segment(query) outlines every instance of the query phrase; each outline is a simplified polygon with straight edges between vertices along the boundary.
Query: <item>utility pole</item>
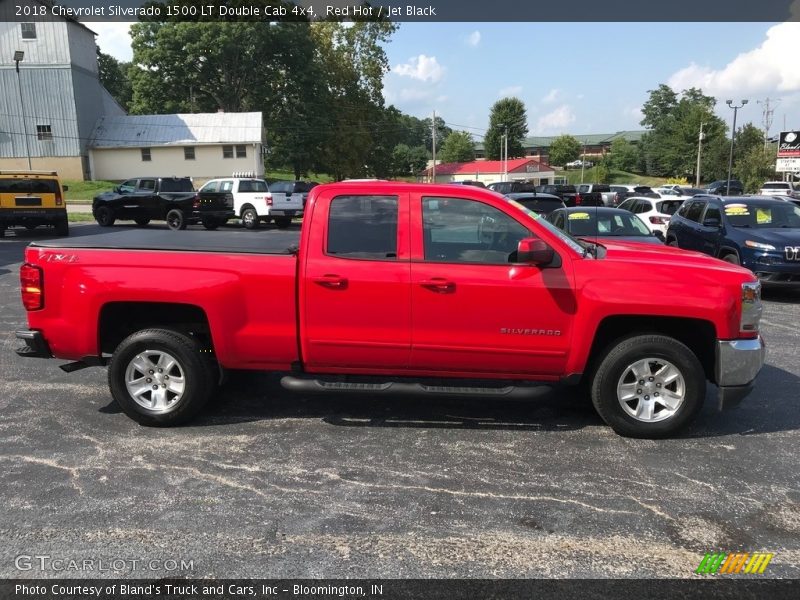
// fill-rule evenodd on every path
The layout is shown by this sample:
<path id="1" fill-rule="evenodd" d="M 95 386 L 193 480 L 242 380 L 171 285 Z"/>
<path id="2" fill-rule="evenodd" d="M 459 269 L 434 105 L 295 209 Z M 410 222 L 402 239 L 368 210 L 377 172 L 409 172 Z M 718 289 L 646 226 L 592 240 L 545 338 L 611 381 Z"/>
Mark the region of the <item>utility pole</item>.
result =
<path id="1" fill-rule="evenodd" d="M 504 157 L 503 164 L 504 170 L 504 174 L 503 181 L 508 181 L 508 127 L 506 124 L 504 127 L 504 137 L 503 135 L 504 143 L 504 151 L 503 153 Z"/>
<path id="2" fill-rule="evenodd" d="M 28 165 L 28 169 L 32 170 L 31 156 L 28 138 L 27 127 L 21 82 L 19 64 L 24 58 L 24 51 L 15 51 L 13 57 L 15 64 L 16 71 L 18 82 L 18 87 L 22 118 L 24 142 L 25 142 L 26 152 Z"/>
<path id="3" fill-rule="evenodd" d="M 762 111 L 762 122 L 764 126 L 764 147 L 766 151 L 769 135 L 769 131 L 773 121 L 773 118 L 775 107 L 770 108 L 771 99 L 768 97 L 763 101 L 760 100 L 756 102 L 763 105 L 764 107 Z M 776 99 L 774 103 L 779 103 L 781 99 Z"/>
<path id="4" fill-rule="evenodd" d="M 697 157 L 696 176 L 695 187 L 699 188 L 700 184 L 701 168 L 701 161 L 702 143 L 704 138 L 704 134 L 703 129 L 704 124 L 701 120 L 700 131 L 698 137 L 698 150 Z"/>
<path id="5" fill-rule="evenodd" d="M 586 150 L 586 140 L 584 140 L 583 147 L 583 151 L 581 161 L 581 178 L 580 183 L 582 184 L 584 181 L 584 174 Z"/>
<path id="6" fill-rule="evenodd" d="M 436 183 L 436 119 L 435 109 L 432 114 L 432 178 L 432 183 Z"/>

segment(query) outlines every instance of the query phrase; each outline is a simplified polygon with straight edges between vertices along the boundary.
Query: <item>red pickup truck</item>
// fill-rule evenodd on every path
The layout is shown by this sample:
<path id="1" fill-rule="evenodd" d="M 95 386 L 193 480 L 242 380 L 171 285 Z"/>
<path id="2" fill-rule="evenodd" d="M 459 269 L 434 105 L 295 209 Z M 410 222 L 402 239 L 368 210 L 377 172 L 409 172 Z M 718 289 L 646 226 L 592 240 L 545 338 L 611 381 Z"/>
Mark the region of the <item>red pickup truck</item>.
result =
<path id="1" fill-rule="evenodd" d="M 27 344 L 16 352 L 22 356 L 53 357 L 75 361 L 60 367 L 66 371 L 107 364 L 110 391 L 125 413 L 142 424 L 164 426 L 187 422 L 212 397 L 225 369 L 251 369 L 283 372 L 282 385 L 297 391 L 482 395 L 489 399 L 528 395 L 532 386 L 559 383 L 585 385 L 600 416 L 621 435 L 656 438 L 674 434 L 696 417 L 706 396 L 706 380 L 716 383 L 720 408 L 736 405 L 749 393 L 765 358 L 758 330 L 761 313 L 760 285 L 750 271 L 703 255 L 672 248 L 574 239 L 523 207 L 491 191 L 473 187 L 369 181 L 320 185 L 310 193 L 301 232 L 273 231 L 256 237 L 235 231 L 179 232 L 131 230 L 30 244 L 21 271 L 21 290 L 30 328 L 15 334 Z"/>

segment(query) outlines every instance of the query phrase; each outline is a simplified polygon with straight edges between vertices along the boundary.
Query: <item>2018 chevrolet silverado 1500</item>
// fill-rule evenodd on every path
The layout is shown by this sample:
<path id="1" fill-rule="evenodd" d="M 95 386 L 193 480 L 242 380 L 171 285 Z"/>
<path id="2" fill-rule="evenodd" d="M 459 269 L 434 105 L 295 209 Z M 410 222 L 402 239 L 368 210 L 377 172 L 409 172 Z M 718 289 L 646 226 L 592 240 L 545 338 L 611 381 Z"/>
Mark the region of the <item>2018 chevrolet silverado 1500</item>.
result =
<path id="1" fill-rule="evenodd" d="M 604 241 L 600 244 L 576 240 L 518 204 L 476 187 L 367 181 L 320 185 L 311 192 L 299 237 L 291 230 L 255 239 L 234 230 L 207 237 L 201 232 L 128 231 L 30 244 L 21 271 L 22 300 L 28 315 L 28 328 L 15 334 L 27 344 L 16 352 L 23 356 L 52 357 L 76 361 L 62 366 L 67 372 L 89 365 L 106 365 L 112 395 L 129 416 L 146 425 L 170 425 L 188 421 L 205 405 L 225 369 L 253 369 L 285 372 L 281 384 L 292 390 L 383 393 L 476 394 L 500 398 L 527 394 L 532 383 L 587 383 L 598 414 L 621 435 L 663 437 L 679 431 L 696 416 L 705 398 L 707 379 L 719 386 L 719 407 L 733 406 L 749 393 L 765 356 L 759 332 L 760 285 L 751 272 L 716 259 L 672 248 Z"/>
<path id="2" fill-rule="evenodd" d="M 175 230 L 183 230 L 190 224 L 201 222 L 208 229 L 215 229 L 227 220 L 234 217 L 232 198 L 224 195 L 202 198 L 194 190 L 193 183 L 188 177 L 180 178 L 167 178 L 145 177 L 127 180 L 112 190 L 98 195 L 93 200 L 92 212 L 98 224 L 104 227 L 112 227 L 116 220 L 133 220 L 140 226 L 145 226 L 152 220 L 165 220 L 169 228 Z"/>

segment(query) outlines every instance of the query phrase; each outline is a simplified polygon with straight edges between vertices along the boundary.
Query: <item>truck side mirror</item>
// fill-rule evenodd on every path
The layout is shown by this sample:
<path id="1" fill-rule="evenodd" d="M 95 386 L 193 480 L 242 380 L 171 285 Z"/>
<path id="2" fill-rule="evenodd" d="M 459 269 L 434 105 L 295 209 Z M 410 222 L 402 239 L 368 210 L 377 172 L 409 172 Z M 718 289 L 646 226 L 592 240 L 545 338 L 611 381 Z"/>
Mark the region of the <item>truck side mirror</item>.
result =
<path id="1" fill-rule="evenodd" d="M 69 191 L 69 186 L 67 185 L 63 185 L 62 188 L 63 192 L 65 192 Z"/>
<path id="2" fill-rule="evenodd" d="M 518 242 L 517 257 L 517 262 L 527 264 L 544 266 L 552 262 L 554 257 L 554 251 L 543 240 L 536 238 L 524 238 Z"/>

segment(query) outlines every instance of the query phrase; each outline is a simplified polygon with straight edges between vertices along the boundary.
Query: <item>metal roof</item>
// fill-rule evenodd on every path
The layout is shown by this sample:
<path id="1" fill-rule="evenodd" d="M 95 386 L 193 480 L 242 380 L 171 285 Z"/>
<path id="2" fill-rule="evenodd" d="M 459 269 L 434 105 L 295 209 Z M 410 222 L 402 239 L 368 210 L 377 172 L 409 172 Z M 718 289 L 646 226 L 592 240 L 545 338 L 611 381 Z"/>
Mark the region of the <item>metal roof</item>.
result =
<path id="1" fill-rule="evenodd" d="M 262 112 L 234 113 L 217 112 L 185 114 L 108 116 L 101 117 L 96 124 L 89 145 L 93 148 L 110 148 L 223 144 L 262 143 Z"/>
<path id="2" fill-rule="evenodd" d="M 647 130 L 626 130 L 613 133 L 595 134 L 584 134 L 586 135 L 570 134 L 583 144 L 595 146 L 594 145 L 610 144 L 616 139 L 622 139 L 631 142 L 639 142 L 644 134 L 648 132 Z M 559 136 L 533 136 L 524 138 L 522 145 L 523 148 L 548 148 Z M 478 143 L 475 148 L 481 150 L 484 148 L 484 143 Z"/>

